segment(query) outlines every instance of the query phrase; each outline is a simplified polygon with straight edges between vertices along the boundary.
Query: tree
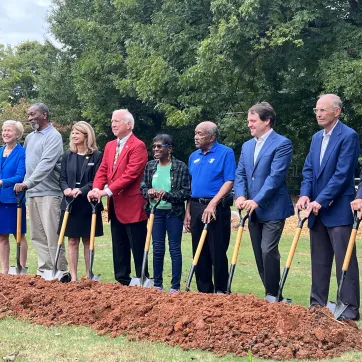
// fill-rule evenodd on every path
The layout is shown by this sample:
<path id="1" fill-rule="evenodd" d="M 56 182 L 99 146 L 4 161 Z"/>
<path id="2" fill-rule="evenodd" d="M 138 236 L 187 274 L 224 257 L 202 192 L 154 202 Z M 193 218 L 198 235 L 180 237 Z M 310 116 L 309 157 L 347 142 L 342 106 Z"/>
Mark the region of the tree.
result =
<path id="1" fill-rule="evenodd" d="M 39 76 L 45 56 L 43 52 L 43 45 L 37 42 L 36 41 L 22 43 L 15 48 L 0 46 L 0 106 L 3 106 L 7 104 L 15 105 L 22 99 L 36 99 L 38 94 L 37 80 Z"/>
<path id="2" fill-rule="evenodd" d="M 350 125 L 362 132 L 356 116 L 362 113 L 361 92 L 361 11 L 358 1 L 324 0 L 320 1 L 278 0 L 272 2 L 265 0 L 133 0 L 56 0 L 50 19 L 52 32 L 64 46 L 49 75 L 56 74 L 57 83 L 66 78 L 70 94 L 64 86 L 62 92 L 67 101 L 80 116 L 91 121 L 104 142 L 110 135 L 109 122 L 111 110 L 127 106 L 136 116 L 136 133 L 148 142 L 155 133 L 162 129 L 174 134 L 182 147 L 185 159 L 192 148 L 192 128 L 200 121 L 209 119 L 217 122 L 224 136 L 224 141 L 238 152 L 242 143 L 250 137 L 245 121 L 249 106 L 261 100 L 269 101 L 276 110 L 278 118 L 278 131 L 291 139 L 294 145 L 294 162 L 300 169 L 308 149 L 311 136 L 318 128 L 312 110 L 318 95 L 327 92 L 337 92 L 346 102 L 344 113 Z M 182 126 L 182 133 L 175 130 Z M 57 98 L 53 96 L 54 105 Z"/>

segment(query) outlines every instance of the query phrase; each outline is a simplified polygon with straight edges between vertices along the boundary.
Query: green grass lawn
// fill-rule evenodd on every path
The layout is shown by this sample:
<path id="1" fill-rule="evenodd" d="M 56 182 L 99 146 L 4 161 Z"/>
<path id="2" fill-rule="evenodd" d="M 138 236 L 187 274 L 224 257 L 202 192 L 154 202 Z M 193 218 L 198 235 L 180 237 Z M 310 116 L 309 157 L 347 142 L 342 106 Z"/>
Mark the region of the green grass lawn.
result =
<path id="1" fill-rule="evenodd" d="M 20 321 L 10 318 L 0 319 L 0 358 L 8 356 L 10 361 L 12 352 L 17 352 L 16 361 L 221 361 L 249 361 L 248 357 L 235 357 L 230 355 L 221 358 L 209 353 L 198 350 L 192 351 L 183 351 L 179 348 L 170 347 L 162 343 L 150 343 L 145 341 L 133 342 L 129 341 L 123 336 L 112 338 L 105 336 L 97 336 L 95 332 L 88 328 L 71 326 L 49 328 Z M 293 303 L 308 307 L 310 283 L 310 272 L 309 239 L 301 237 L 284 290 L 284 295 L 293 299 Z M 264 291 L 258 274 L 253 255 L 248 232 L 245 232 L 241 244 L 238 262 L 233 282 L 233 292 L 246 294 L 252 293 L 263 299 Z M 101 282 L 114 282 L 111 252 L 111 239 L 109 225 L 104 224 L 105 234 L 102 238 L 97 238 L 95 246 L 96 250 L 94 273 L 102 273 Z M 182 287 L 184 288 L 192 259 L 190 234 L 184 234 L 182 243 L 183 255 L 183 268 Z M 282 266 L 285 263 L 293 236 L 284 235 L 280 243 Z M 328 361 L 362 361 L 362 352 L 352 352 Z M 34 248 L 29 244 L 29 257 L 28 261 L 29 273 L 36 273 L 36 254 Z M 169 254 L 167 250 L 165 261 L 164 286 L 168 287 L 171 279 Z M 335 277 L 332 278 L 330 299 L 335 301 L 336 286 Z M 232 232 L 229 260 L 231 259 L 236 232 Z M 15 243 L 13 242 L 11 265 L 15 264 Z M 84 275 L 85 270 L 80 259 L 80 275 Z M 152 266 L 152 251 L 149 259 Z M 191 290 L 196 290 L 194 282 Z M 262 361 L 254 357 L 252 361 Z M 358 322 L 359 327 L 362 328 L 362 322 Z M 359 261 L 362 266 L 361 255 Z"/>

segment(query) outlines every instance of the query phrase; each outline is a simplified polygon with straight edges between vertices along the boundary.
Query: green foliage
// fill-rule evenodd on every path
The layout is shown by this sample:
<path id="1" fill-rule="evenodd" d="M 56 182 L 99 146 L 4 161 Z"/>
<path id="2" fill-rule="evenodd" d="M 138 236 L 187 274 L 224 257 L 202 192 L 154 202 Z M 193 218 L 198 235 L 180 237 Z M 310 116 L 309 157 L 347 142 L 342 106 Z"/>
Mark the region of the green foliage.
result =
<path id="1" fill-rule="evenodd" d="M 33 42 L 26 42 L 22 43 L 13 49 L 9 46 L 5 48 L 4 46 L 0 44 L 0 107 L 3 107 L 7 104 L 16 105 L 22 98 L 31 99 L 37 98 L 38 93 L 37 84 L 37 80 L 39 76 L 40 69 L 44 63 L 44 55 L 42 52 L 42 45 L 35 41 Z"/>

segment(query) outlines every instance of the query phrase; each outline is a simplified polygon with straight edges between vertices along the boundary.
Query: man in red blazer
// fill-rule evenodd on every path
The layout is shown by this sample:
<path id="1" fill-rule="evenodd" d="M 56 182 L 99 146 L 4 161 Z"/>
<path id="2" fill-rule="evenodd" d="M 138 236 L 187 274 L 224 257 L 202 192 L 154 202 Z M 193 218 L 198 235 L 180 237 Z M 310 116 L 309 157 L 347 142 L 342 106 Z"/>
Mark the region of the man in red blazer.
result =
<path id="1" fill-rule="evenodd" d="M 113 111 L 111 127 L 116 139 L 107 143 L 104 152 L 102 162 L 95 176 L 92 189 L 88 194 L 88 199 L 96 199 L 100 200 L 102 196 L 108 196 L 108 216 L 111 226 L 113 257 L 115 280 L 127 286 L 130 282 L 131 262 L 131 249 L 132 249 L 137 277 L 141 276 L 142 261 L 147 229 L 147 217 L 144 211 L 145 202 L 140 191 L 140 185 L 148 156 L 145 144 L 131 133 L 134 127 L 134 119 L 131 113 L 125 109 Z"/>

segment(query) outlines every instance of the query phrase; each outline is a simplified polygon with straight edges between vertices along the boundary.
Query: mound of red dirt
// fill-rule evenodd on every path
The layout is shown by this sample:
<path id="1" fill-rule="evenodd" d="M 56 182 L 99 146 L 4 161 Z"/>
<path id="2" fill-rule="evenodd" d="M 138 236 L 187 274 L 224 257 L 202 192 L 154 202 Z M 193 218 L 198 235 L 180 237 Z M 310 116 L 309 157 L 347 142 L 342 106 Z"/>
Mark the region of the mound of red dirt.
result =
<path id="1" fill-rule="evenodd" d="M 164 342 L 170 345 L 177 345 L 187 349 L 201 349 L 214 352 L 218 355 L 233 353 L 237 355 L 246 355 L 250 349 L 254 356 L 279 360 L 297 358 L 316 358 L 335 357 L 349 350 L 362 350 L 362 332 L 356 328 L 355 324 L 336 321 L 326 308 L 321 308 L 310 311 L 300 306 L 293 306 L 281 303 L 269 303 L 252 295 L 211 295 L 192 292 L 188 293 L 184 292 L 170 295 L 153 289 L 145 289 L 137 287 L 127 287 L 117 284 L 94 282 L 84 279 L 76 283 L 63 284 L 56 281 L 49 282 L 33 276 L 0 276 L 0 318 L 8 315 L 47 326 L 72 324 L 89 326 L 102 334 L 108 333 L 112 336 L 127 334 L 129 338 Z"/>

